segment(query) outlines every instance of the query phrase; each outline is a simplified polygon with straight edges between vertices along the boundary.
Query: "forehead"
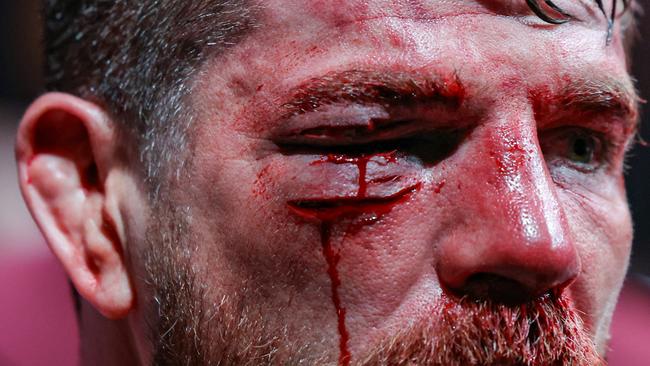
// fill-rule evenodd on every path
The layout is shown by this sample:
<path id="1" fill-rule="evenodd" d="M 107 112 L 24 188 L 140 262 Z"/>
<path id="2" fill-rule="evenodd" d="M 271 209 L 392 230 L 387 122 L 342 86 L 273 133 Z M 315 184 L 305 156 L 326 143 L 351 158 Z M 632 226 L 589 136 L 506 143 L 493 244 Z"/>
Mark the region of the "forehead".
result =
<path id="1" fill-rule="evenodd" d="M 305 72 L 317 71 L 318 66 L 331 67 L 331 63 L 384 64 L 400 63 L 413 68 L 430 66 L 434 63 L 458 69 L 473 62 L 481 63 L 490 62 L 504 70 L 515 62 L 519 72 L 525 72 L 529 78 L 541 72 L 540 65 L 573 65 L 573 72 L 593 73 L 596 69 L 611 74 L 614 67 L 619 75 L 625 72 L 625 56 L 618 31 L 611 45 L 606 46 L 607 21 L 591 0 L 556 0 L 555 3 L 573 17 L 569 23 L 557 26 L 545 23 L 533 14 L 524 0 L 431 0 L 427 1 L 345 0 L 313 1 L 269 0 L 264 2 L 258 26 L 245 43 L 236 46 L 233 58 L 248 69 L 269 62 L 275 70 L 272 74 L 280 74 L 286 60 L 294 73 L 300 74 L 300 64 L 310 67 Z M 612 6 L 612 0 L 604 1 L 605 7 Z"/>
<path id="2" fill-rule="evenodd" d="M 418 52 L 433 55 L 444 48 L 462 52 L 466 58 L 471 58 L 476 50 L 490 46 L 502 54 L 507 50 L 512 56 L 530 58 L 544 58 L 551 53 L 593 58 L 604 56 L 625 59 L 620 34 L 616 32 L 613 44 L 605 48 L 607 21 L 593 0 L 554 0 L 555 4 L 572 16 L 569 24 L 553 25 L 546 23 L 533 14 L 525 0 L 400 0 L 396 1 L 380 0 L 322 0 L 309 2 L 293 0 L 268 0 L 263 2 L 258 31 L 253 33 L 261 42 L 255 45 L 259 51 L 269 47 L 292 56 L 297 56 L 300 46 L 310 42 L 321 50 L 334 46 L 342 46 L 348 49 L 356 48 L 360 51 L 369 51 L 372 47 L 386 50 L 397 49 L 401 52 L 410 51 L 409 57 L 417 57 Z M 613 4 L 613 0 L 607 0 L 602 3 L 608 12 Z M 283 48 L 278 48 L 284 39 L 292 41 Z"/>
<path id="3" fill-rule="evenodd" d="M 313 20 L 322 21 L 326 23 L 337 25 L 350 21 L 383 17 L 405 18 L 425 20 L 432 20 L 471 14 L 489 14 L 522 18 L 531 16 L 532 12 L 528 3 L 539 3 L 542 9 L 550 10 L 550 14 L 560 17 L 558 13 L 554 13 L 546 4 L 552 2 L 545 0 L 399 0 L 394 1 L 384 0 L 320 0 L 307 2 L 294 0 L 265 0 L 261 5 L 272 18 L 302 18 L 306 16 Z M 606 20 L 603 14 L 599 11 L 596 0 L 553 0 L 552 4 L 563 10 L 571 16 L 574 21 L 578 21 L 587 26 L 599 26 L 606 25 Z M 616 0 L 602 0 L 603 8 L 609 13 Z M 620 10 L 623 4 L 617 4 Z"/>
<path id="4" fill-rule="evenodd" d="M 570 87 L 572 82 L 589 82 L 593 85 L 611 84 L 614 79 L 633 95 L 620 36 L 617 32 L 611 44 L 606 46 L 607 21 L 590 0 L 559 0 L 554 2 L 575 18 L 569 23 L 557 26 L 545 23 L 532 13 L 524 0 L 510 0 L 354 1 L 321 1 L 267 0 L 261 7 L 259 24 L 251 34 L 228 52 L 207 63 L 207 91 L 225 100 L 224 96 L 248 97 L 263 114 L 287 101 L 292 90 L 313 78 L 354 70 L 364 70 L 446 75 L 456 74 L 479 94 L 494 95 L 495 88 L 510 95 L 526 93 L 529 88 L 541 86 L 559 90 Z M 232 106 L 221 105 L 217 100 L 216 110 L 229 110 Z M 212 102 L 203 105 L 216 106 Z"/>

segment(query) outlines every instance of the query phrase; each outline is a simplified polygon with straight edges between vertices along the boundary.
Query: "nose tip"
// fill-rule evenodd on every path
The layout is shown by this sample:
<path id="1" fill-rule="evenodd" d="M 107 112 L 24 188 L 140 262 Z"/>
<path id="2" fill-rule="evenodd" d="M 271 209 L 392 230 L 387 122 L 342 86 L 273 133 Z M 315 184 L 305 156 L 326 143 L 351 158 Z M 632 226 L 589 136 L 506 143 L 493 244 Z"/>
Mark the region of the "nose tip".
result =
<path id="1" fill-rule="evenodd" d="M 528 216 L 535 225 L 534 236 L 530 228 L 510 222 L 502 214 L 483 212 L 484 217 L 475 217 L 474 221 L 461 228 L 438 246 L 437 251 L 436 271 L 442 286 L 458 295 L 480 299 L 487 298 L 503 302 L 513 302 L 539 296 L 550 291 L 564 288 L 576 278 L 581 268 L 575 245 L 566 220 L 558 204 L 553 210 L 547 205 L 531 205 L 538 208 L 533 210 L 529 204 L 523 210 L 532 214 Z M 522 213 L 517 211 L 517 217 Z"/>
<path id="2" fill-rule="evenodd" d="M 550 292 L 560 291 L 572 283 L 578 274 L 579 266 L 576 255 L 568 248 L 560 252 L 546 253 L 541 257 L 528 253 L 521 253 L 517 256 L 512 256 L 494 253 L 483 253 L 479 256 L 472 256 L 465 258 L 458 258 L 454 261 L 448 261 L 438 266 L 438 276 L 444 288 L 459 297 L 466 297 L 476 300 L 484 300 L 488 299 L 495 302 L 510 304 L 522 303 Z"/>
<path id="3" fill-rule="evenodd" d="M 459 224 L 436 247 L 436 271 L 442 287 L 458 295 L 481 299 L 488 298 L 503 302 L 518 302 L 552 291 L 564 288 L 574 280 L 580 271 L 580 264 L 572 234 L 556 187 L 547 170 L 543 156 L 531 133 L 527 140 L 524 135 L 516 138 L 499 139 L 498 134 L 491 137 L 503 144 L 489 153 L 476 154 L 478 162 L 472 162 L 473 182 L 489 181 L 494 189 L 487 189 L 481 184 L 465 188 L 463 194 L 456 203 Z M 510 141 L 517 141 L 517 147 L 509 146 Z"/>

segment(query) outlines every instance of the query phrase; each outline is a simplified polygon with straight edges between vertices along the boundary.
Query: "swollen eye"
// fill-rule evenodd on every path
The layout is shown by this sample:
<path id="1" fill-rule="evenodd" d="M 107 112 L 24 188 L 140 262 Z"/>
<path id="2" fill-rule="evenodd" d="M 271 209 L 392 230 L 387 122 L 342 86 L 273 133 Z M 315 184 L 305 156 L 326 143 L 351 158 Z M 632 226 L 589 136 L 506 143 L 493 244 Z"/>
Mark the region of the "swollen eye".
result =
<path id="1" fill-rule="evenodd" d="M 344 144 L 337 144 L 335 139 L 328 144 L 318 140 L 318 144 L 300 141 L 302 143 L 280 142 L 276 143 L 284 155 L 306 154 L 327 155 L 338 155 L 348 157 L 358 157 L 389 153 L 395 153 L 399 155 L 419 160 L 424 166 L 432 166 L 452 155 L 468 133 L 464 130 L 437 130 L 435 131 L 423 131 L 413 135 L 384 140 L 355 143 L 348 141 Z"/>

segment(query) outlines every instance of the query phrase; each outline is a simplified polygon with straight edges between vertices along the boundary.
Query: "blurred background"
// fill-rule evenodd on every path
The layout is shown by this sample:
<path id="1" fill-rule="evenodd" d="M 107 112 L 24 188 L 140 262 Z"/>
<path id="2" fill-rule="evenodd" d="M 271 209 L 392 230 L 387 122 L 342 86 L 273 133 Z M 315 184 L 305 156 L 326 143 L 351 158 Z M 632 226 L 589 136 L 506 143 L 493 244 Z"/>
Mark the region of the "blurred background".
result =
<path id="1" fill-rule="evenodd" d="M 75 365 L 77 361 L 77 331 L 69 288 L 62 271 L 52 257 L 23 204 L 16 182 L 13 148 L 15 130 L 21 114 L 31 100 L 42 92 L 40 37 L 39 0 L 0 0 L 0 366 Z M 650 290 L 650 176 L 650 148 L 637 145 L 630 155 L 627 188 L 635 224 L 635 237 L 628 284 L 626 288 L 628 298 L 640 297 L 638 302 L 621 302 L 615 316 L 610 364 L 616 366 L 650 365 L 650 359 L 625 358 L 636 349 L 650 347 L 649 333 L 636 333 L 626 322 L 650 329 L 646 315 L 650 313 L 650 302 L 645 302 L 646 282 Z M 635 47 L 633 69 L 642 97 L 650 99 L 650 21 L 640 20 L 640 37 Z M 641 135 L 650 141 L 650 113 L 644 113 Z"/>

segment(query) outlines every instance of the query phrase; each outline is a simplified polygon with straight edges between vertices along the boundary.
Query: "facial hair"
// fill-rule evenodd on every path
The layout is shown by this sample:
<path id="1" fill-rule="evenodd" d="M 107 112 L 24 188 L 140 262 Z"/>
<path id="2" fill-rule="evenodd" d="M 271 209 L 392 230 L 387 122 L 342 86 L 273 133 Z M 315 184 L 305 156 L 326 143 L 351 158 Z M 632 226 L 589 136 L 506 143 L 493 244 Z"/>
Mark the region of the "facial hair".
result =
<path id="1" fill-rule="evenodd" d="M 594 342 L 586 330 L 580 317 L 566 296 L 559 296 L 549 293 L 533 301 L 516 305 L 499 304 L 488 301 L 457 300 L 444 295 L 427 318 L 417 322 L 407 330 L 385 341 L 368 353 L 357 365 L 443 365 L 447 366 L 462 365 L 564 365 L 587 366 L 606 364 L 598 355 Z"/>
<path id="2" fill-rule="evenodd" d="M 222 296 L 216 303 L 208 299 L 207 293 L 211 286 L 200 281 L 193 262 L 192 244 L 188 221 L 190 210 L 171 206 L 156 208 L 147 232 L 145 249 L 143 253 L 147 279 L 152 296 L 148 311 L 149 315 L 147 321 L 152 352 L 152 366 L 208 366 L 301 365 L 324 364 L 323 359 L 314 352 L 310 352 L 310 346 L 289 341 L 284 327 L 271 325 L 270 318 L 255 302 L 246 300 L 248 296 L 243 289 L 239 292 Z"/>
<path id="3" fill-rule="evenodd" d="M 207 365 L 331 365 L 338 355 L 325 355 L 314 353 L 312 345 L 289 339 L 285 327 L 270 324 L 269 317 L 255 301 L 247 301 L 244 292 L 221 297 L 216 303 L 207 300 L 208 285 L 200 281 L 193 265 L 188 220 L 190 210 L 171 207 L 167 207 L 155 216 L 147 232 L 147 243 L 144 258 L 147 277 L 153 296 L 150 306 L 148 323 L 153 347 L 152 364 L 157 366 L 174 365 L 202 366 Z M 364 355 L 351 363 L 360 366 L 389 365 L 573 365 L 580 366 L 604 364 L 583 324 L 579 315 L 566 297 L 549 294 L 524 304 L 508 305 L 485 301 L 460 300 L 443 295 L 431 312 L 395 336 L 381 340 Z"/>

